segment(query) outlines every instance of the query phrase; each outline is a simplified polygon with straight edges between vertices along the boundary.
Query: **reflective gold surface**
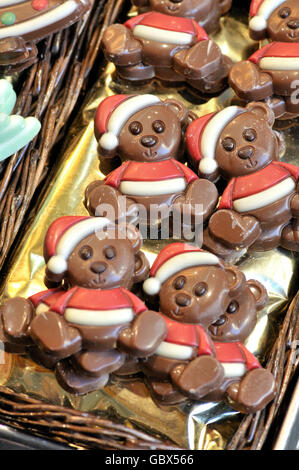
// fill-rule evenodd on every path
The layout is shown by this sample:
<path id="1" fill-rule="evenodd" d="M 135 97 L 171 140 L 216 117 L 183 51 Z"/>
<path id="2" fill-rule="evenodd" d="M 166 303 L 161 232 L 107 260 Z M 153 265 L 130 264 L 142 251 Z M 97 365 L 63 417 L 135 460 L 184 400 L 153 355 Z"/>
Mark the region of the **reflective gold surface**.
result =
<path id="1" fill-rule="evenodd" d="M 29 224 L 11 263 L 11 269 L 2 283 L 2 300 L 16 295 L 29 296 L 43 289 L 44 263 L 42 252 L 43 241 L 47 228 L 54 219 L 67 214 L 85 215 L 86 211 L 82 203 L 85 188 L 92 180 L 104 177 L 98 168 L 97 147 L 93 132 L 93 119 L 96 108 L 103 98 L 114 93 L 156 93 L 162 98 L 173 97 L 180 99 L 199 116 L 222 108 L 228 104 L 232 96 L 231 90 L 227 90 L 218 97 L 205 101 L 188 90 L 162 89 L 155 84 L 136 88 L 119 81 L 114 77 L 114 67 L 108 64 L 96 85 L 87 98 L 84 108 L 70 131 L 68 139 L 61 154 L 59 167 L 51 176 L 46 193 L 40 202 L 37 214 Z M 108 417 L 119 417 L 130 425 L 139 424 L 145 430 L 162 435 L 184 448 L 222 450 L 232 436 L 242 416 L 224 403 L 202 403 L 160 408 L 152 401 L 142 380 L 131 382 L 121 382 L 115 379 L 106 389 L 77 398 L 62 390 L 57 384 L 53 374 L 33 363 L 28 357 L 8 357 L 9 368 L 0 369 L 0 383 L 35 396 L 46 399 L 53 403 L 95 413 L 100 412 Z M 248 255 L 239 263 L 247 278 L 257 278 L 267 287 L 269 295 L 269 303 L 259 316 L 258 324 L 246 344 L 263 361 L 276 338 L 285 309 L 298 287 L 298 256 L 280 249 L 271 252 Z M 222 28 L 214 37 L 221 49 L 235 61 L 248 57 L 254 45 L 248 38 L 245 17 L 240 18 L 228 16 L 222 20 Z M 287 162 L 298 163 L 299 134 L 295 124 L 284 132 L 287 145 L 287 150 L 283 158 Z M 145 241 L 144 250 L 151 263 L 167 241 Z"/>

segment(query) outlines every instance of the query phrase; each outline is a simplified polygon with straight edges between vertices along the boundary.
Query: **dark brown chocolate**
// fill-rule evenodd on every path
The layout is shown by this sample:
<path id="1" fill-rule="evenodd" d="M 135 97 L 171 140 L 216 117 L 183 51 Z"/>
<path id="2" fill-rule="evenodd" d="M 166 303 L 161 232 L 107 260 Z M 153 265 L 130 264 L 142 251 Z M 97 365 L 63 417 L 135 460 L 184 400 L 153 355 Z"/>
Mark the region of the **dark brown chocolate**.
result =
<path id="1" fill-rule="evenodd" d="M 65 1 L 57 0 L 42 0 L 20 1 L 14 0 L 11 2 L 2 2 L 0 9 L 0 65 L 5 67 L 6 73 L 12 73 L 20 71 L 34 63 L 37 59 L 37 50 L 34 44 L 38 42 L 42 39 L 54 33 L 70 26 L 81 18 L 92 6 L 92 0 L 69 0 Z"/>

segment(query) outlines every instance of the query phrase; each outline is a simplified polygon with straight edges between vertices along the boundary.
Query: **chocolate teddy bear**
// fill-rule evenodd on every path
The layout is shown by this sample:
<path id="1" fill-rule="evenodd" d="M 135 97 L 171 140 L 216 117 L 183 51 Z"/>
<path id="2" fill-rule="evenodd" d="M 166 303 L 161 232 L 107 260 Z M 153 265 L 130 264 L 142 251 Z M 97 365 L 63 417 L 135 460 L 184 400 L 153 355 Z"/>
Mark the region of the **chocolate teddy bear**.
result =
<path id="1" fill-rule="evenodd" d="M 234 407 L 245 412 L 254 412 L 262 408 L 275 397 L 275 382 L 272 374 L 262 368 L 257 360 L 242 343 L 255 326 L 257 311 L 262 309 L 268 300 L 265 288 L 258 281 L 252 280 L 246 281 L 245 276 L 237 267 L 227 267 L 213 254 L 190 245 L 179 243 L 170 244 L 160 252 L 152 266 L 149 277 L 144 283 L 143 288 L 148 296 L 159 295 L 160 312 L 167 326 L 167 336 L 151 357 L 141 360 L 141 366 L 154 399 L 161 404 L 174 404 L 190 398 L 198 400 L 207 400 L 213 393 L 213 399 L 220 400 L 226 397 L 232 400 Z"/>
<path id="2" fill-rule="evenodd" d="M 218 194 L 215 184 L 203 179 L 199 179 L 195 173 L 183 164 L 176 160 L 182 140 L 182 128 L 187 121 L 188 112 L 184 105 L 176 100 L 170 99 L 163 101 L 151 94 L 134 96 L 116 95 L 104 99 L 97 110 L 95 121 L 95 135 L 99 143 L 99 152 L 102 157 L 112 157 L 117 153 L 124 163 L 112 172 L 102 181 L 94 181 L 86 188 L 85 203 L 90 214 L 107 215 L 99 212 L 104 207 L 113 207 L 114 213 L 109 218 L 133 220 L 139 209 L 139 222 L 143 224 L 158 225 L 161 219 L 168 219 L 171 211 L 177 211 L 180 215 L 185 209 L 190 212 L 190 224 L 196 223 L 196 215 L 200 219 L 200 223 L 208 218 L 217 204 Z M 125 196 L 125 204 L 120 204 L 121 196 Z M 152 208 L 155 204 L 157 210 L 154 215 Z M 187 226 L 189 221 L 184 218 Z"/>
<path id="3" fill-rule="evenodd" d="M 202 1 L 194 0 L 132 0 L 132 3 L 139 8 L 140 13 L 149 10 L 173 16 L 178 16 L 193 19 L 208 33 L 213 33 L 218 29 L 220 17 L 229 11 L 233 0 L 200 0 Z"/>
<path id="4" fill-rule="evenodd" d="M 252 0 L 250 8 L 250 13 L 249 30 L 251 38 L 255 40 L 261 40 L 267 38 L 273 41 L 290 42 L 299 42 L 299 6 L 297 0 Z"/>
<path id="5" fill-rule="evenodd" d="M 165 336 L 166 330 L 164 322 L 156 312 L 149 311 L 143 302 L 130 291 L 134 283 L 144 281 L 149 269 L 147 259 L 140 250 L 142 242 L 139 231 L 133 226 L 116 226 L 107 219 L 98 217 L 65 216 L 54 221 L 48 230 L 44 245 L 47 280 L 53 282 L 65 281 L 66 285 L 56 287 L 34 295 L 28 299 L 12 298 L 2 305 L 0 310 L 4 337 L 9 344 L 26 345 L 31 356 L 47 367 L 53 368 L 58 381 L 65 390 L 75 394 L 80 394 L 101 388 L 107 383 L 110 373 L 124 369 L 127 374 L 136 367 L 137 357 L 145 357 L 154 351 Z"/>
<path id="6" fill-rule="evenodd" d="M 227 78 L 232 62 L 227 56 L 223 55 L 218 45 L 210 39 L 205 31 L 192 19 L 166 15 L 156 12 L 149 12 L 130 19 L 123 24 L 114 24 L 108 27 L 104 34 L 102 44 L 106 59 L 114 63 L 120 77 L 131 82 L 138 82 L 148 81 L 156 78 L 169 85 L 187 82 L 191 86 L 203 94 L 219 93 L 227 86 Z"/>
<path id="7" fill-rule="evenodd" d="M 237 250 L 264 251 L 281 246 L 289 250 L 299 251 L 299 201 L 298 188 L 299 170 L 297 166 L 279 161 L 279 148 L 281 144 L 278 133 L 273 130 L 274 114 L 268 106 L 263 103 L 249 103 L 246 108 L 235 106 L 228 107 L 217 113 L 206 115 L 191 123 L 186 134 L 187 144 L 193 165 L 197 166 L 201 175 L 215 181 L 221 175 L 229 181 L 221 197 L 217 210 L 211 217 L 207 228 L 204 233 L 204 247 L 216 254 L 227 259 Z"/>
<path id="8" fill-rule="evenodd" d="M 37 61 L 38 50 L 35 44 L 44 38 L 54 33 L 70 26 L 77 21 L 92 7 L 92 0 L 32 0 L 28 1 L 14 0 L 1 2 L 0 8 L 0 66 L 5 69 L 5 73 L 12 74 L 16 72 L 20 72 Z"/>
<path id="9" fill-rule="evenodd" d="M 271 108 L 274 112 L 276 118 L 281 120 L 296 118 L 299 114 L 298 84 L 299 76 L 299 42 L 293 43 L 273 42 L 263 47 L 250 56 L 248 60 L 239 62 L 232 67 L 229 74 L 229 83 L 239 99 L 243 100 L 246 102 L 264 100 Z"/>

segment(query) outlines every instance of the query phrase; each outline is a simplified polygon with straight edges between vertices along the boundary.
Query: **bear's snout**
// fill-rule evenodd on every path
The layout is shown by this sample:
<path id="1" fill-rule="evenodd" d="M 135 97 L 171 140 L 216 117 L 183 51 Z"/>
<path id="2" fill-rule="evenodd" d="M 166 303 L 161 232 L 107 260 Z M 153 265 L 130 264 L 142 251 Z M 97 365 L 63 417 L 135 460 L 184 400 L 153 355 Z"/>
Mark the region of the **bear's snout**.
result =
<path id="1" fill-rule="evenodd" d="M 241 148 L 238 152 L 238 157 L 240 157 L 242 159 L 248 159 L 252 157 L 254 153 L 254 148 L 250 146 L 249 146 Z"/>
<path id="2" fill-rule="evenodd" d="M 189 295 L 180 293 L 182 294 L 177 294 L 175 298 L 176 304 L 181 307 L 186 307 L 190 305 L 191 301 L 191 297 Z"/>
<path id="3" fill-rule="evenodd" d="M 103 262 L 93 262 L 90 266 L 91 271 L 97 274 L 100 274 L 106 271 L 107 267 L 107 264 Z"/>
<path id="4" fill-rule="evenodd" d="M 141 144 L 145 147 L 149 148 L 152 147 L 157 144 L 158 140 L 158 138 L 154 136 L 143 136 L 140 140 Z"/>

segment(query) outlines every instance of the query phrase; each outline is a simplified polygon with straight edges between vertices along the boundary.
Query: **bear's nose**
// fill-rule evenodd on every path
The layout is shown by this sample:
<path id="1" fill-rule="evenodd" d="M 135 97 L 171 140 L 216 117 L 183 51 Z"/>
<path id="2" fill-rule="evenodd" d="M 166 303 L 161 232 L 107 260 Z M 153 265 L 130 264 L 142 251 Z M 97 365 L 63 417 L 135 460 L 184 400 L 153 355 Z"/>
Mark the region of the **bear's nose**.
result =
<path id="1" fill-rule="evenodd" d="M 244 147 L 238 151 L 238 156 L 242 159 L 247 159 L 252 157 L 254 152 L 254 151 L 253 147 L 247 146 L 249 147 Z"/>
<path id="2" fill-rule="evenodd" d="M 107 267 L 107 264 L 103 262 L 93 262 L 90 266 L 91 271 L 97 274 L 100 274 L 106 271 Z"/>
<path id="3" fill-rule="evenodd" d="M 158 141 L 157 137 L 153 136 L 143 136 L 141 139 L 141 144 L 144 146 L 149 148 L 154 146 L 157 142 Z"/>
<path id="4" fill-rule="evenodd" d="M 176 304 L 179 306 L 184 307 L 188 306 L 191 302 L 191 298 L 188 295 L 184 294 L 177 294 L 175 298 Z"/>
<path id="5" fill-rule="evenodd" d="M 299 28 L 299 20 L 295 19 L 297 20 L 292 20 L 287 23 L 287 26 L 291 29 L 295 30 Z"/>

